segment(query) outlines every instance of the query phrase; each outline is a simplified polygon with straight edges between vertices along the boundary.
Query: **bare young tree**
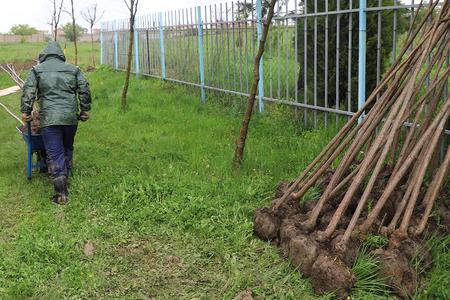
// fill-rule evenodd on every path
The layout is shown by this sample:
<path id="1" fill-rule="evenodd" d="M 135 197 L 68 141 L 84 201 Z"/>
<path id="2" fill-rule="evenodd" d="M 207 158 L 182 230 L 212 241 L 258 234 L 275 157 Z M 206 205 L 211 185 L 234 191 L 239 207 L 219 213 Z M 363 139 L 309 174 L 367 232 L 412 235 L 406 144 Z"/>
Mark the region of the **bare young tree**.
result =
<path id="1" fill-rule="evenodd" d="M 52 14 L 50 24 L 52 28 L 54 41 L 58 40 L 57 39 L 58 27 L 64 2 L 64 0 L 51 0 L 52 8 Z"/>
<path id="2" fill-rule="evenodd" d="M 127 65 L 125 81 L 123 88 L 121 102 L 121 107 L 123 111 L 126 109 L 127 95 L 131 70 L 132 56 L 133 45 L 134 39 L 134 26 L 139 0 L 123 0 L 126 5 L 128 9 L 130 14 L 129 23 L 129 43 L 127 57 Z"/>
<path id="3" fill-rule="evenodd" d="M 99 15 L 98 14 L 98 7 L 97 3 L 95 3 L 85 9 L 85 10 L 81 11 L 81 15 L 84 20 L 89 24 L 90 29 L 91 45 L 92 62 L 94 69 L 95 67 L 95 60 L 94 43 L 93 32 L 93 28 L 98 21 L 103 17 L 104 11 Z"/>
<path id="4" fill-rule="evenodd" d="M 263 52 L 264 54 L 266 40 L 274 13 L 274 8 L 277 0 L 270 0 L 269 7 L 266 19 L 264 23 L 264 28 L 261 39 L 259 42 L 259 48 L 254 61 L 253 76 L 253 80 L 248 100 L 243 122 L 238 139 L 237 138 L 233 164 L 236 168 L 240 167 L 242 163 L 244 150 L 249 126 L 253 112 L 259 80 L 259 66 Z"/>
<path id="5" fill-rule="evenodd" d="M 70 0 L 71 8 L 70 10 L 66 10 L 66 14 L 67 13 L 71 16 L 72 22 L 72 31 L 74 47 L 74 64 L 77 65 L 78 59 L 77 39 L 78 38 L 77 35 L 76 18 L 74 10 L 74 0 Z"/>

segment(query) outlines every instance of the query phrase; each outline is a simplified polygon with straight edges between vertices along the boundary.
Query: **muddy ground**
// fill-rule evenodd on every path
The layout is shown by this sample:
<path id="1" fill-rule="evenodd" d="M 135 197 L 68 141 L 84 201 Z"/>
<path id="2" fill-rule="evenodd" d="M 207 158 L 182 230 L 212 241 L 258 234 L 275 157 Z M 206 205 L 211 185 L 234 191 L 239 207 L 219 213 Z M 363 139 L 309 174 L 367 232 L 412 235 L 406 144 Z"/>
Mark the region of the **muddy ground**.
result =
<path id="1" fill-rule="evenodd" d="M 339 204 L 343 194 L 337 196 L 326 205 L 321 213 L 318 223 L 314 230 L 307 230 L 301 223 L 308 219 L 308 214 L 318 201 L 313 200 L 300 206 L 298 201 L 291 199 L 281 206 L 275 211 L 271 208 L 260 208 L 255 210 L 253 222 L 255 235 L 264 240 L 270 241 L 279 248 L 284 258 L 288 259 L 305 276 L 310 278 L 314 289 L 317 294 L 322 294 L 334 291 L 339 298 L 344 299 L 349 296 L 356 279 L 352 271 L 352 267 L 359 253 L 364 237 L 356 235 L 352 237 L 345 252 L 337 250 L 335 246 L 344 232 L 356 207 L 360 194 L 355 195 L 355 199 L 341 220 L 334 234 L 331 239 L 321 243 L 317 236 L 318 232 L 325 229 Z M 432 267 L 432 257 L 430 248 L 419 237 L 411 237 L 395 243 L 391 241 L 384 247 L 371 249 L 372 253 L 376 255 L 381 268 L 380 276 L 386 278 L 394 293 L 403 298 L 411 297 L 421 285 L 419 276 L 409 262 L 414 258 L 420 259 L 425 269 Z M 450 221 L 449 210 L 444 201 L 439 201 L 440 205 L 436 210 L 436 217 L 429 220 L 428 231 L 439 232 L 443 234 L 448 234 Z M 381 234 L 382 229 L 393 215 L 394 202 L 403 194 L 399 192 L 396 196 L 392 197 L 381 215 L 384 219 L 378 221 L 374 226 L 373 234 Z M 275 199 L 282 197 L 289 184 L 284 182 L 279 184 L 276 192 Z M 421 218 L 421 209 L 420 207 L 413 217 L 412 228 Z M 375 191 L 374 200 L 382 190 L 383 180 L 379 180 L 379 186 Z M 323 186 L 328 183 L 331 173 L 319 184 Z M 361 217 L 359 223 L 365 220 L 368 212 L 364 212 Z M 448 199 L 448 191 L 445 191 L 441 199 Z"/>

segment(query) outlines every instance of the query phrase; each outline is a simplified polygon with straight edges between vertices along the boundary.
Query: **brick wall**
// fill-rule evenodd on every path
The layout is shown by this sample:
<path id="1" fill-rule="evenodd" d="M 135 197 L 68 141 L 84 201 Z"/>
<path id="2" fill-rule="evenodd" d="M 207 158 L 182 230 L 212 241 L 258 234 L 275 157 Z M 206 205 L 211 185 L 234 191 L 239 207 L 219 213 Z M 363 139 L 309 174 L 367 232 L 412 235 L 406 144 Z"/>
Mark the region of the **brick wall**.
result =
<path id="1" fill-rule="evenodd" d="M 36 34 L 25 36 L 6 34 L 0 34 L 0 43 L 12 43 L 29 42 L 33 43 L 36 42 L 44 42 L 48 40 L 49 36 L 50 35 L 39 33 L 37 34 Z"/>
<path id="2" fill-rule="evenodd" d="M 32 43 L 45 42 L 52 39 L 53 38 L 49 34 L 45 34 L 39 33 L 33 35 L 25 36 L 6 34 L 0 34 L 0 43 L 13 43 L 28 42 Z M 87 33 L 80 36 L 79 41 L 82 42 L 89 42 L 91 41 L 91 37 L 89 33 Z M 94 42 L 99 42 L 99 33 L 94 33 L 94 37 L 93 35 Z M 65 39 L 63 35 L 59 35 L 58 38 L 59 41 L 65 41 Z"/>

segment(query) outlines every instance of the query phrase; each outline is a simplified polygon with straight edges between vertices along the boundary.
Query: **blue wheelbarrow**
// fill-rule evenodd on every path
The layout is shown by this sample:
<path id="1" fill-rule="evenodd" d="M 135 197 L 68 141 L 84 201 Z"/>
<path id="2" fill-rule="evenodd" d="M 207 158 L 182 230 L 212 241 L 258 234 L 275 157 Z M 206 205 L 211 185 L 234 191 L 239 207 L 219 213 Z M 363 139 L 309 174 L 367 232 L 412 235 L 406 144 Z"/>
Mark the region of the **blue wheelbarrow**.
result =
<path id="1" fill-rule="evenodd" d="M 47 167 L 45 149 L 43 140 L 41 134 L 32 133 L 31 127 L 31 123 L 27 122 L 25 126 L 18 126 L 16 127 L 22 136 L 27 145 L 27 177 L 30 182 L 32 178 L 32 173 L 33 169 L 38 170 L 44 173 Z M 34 154 L 36 156 L 36 160 L 34 162 L 33 158 Z"/>

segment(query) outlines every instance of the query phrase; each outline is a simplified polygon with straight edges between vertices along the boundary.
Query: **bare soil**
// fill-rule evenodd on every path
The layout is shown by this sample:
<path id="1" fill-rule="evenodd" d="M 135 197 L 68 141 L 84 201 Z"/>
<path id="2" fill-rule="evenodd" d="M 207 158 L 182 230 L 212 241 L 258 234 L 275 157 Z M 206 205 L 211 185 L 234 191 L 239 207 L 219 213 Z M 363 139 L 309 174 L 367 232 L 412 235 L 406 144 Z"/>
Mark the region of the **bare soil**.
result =
<path id="1" fill-rule="evenodd" d="M 92 72 L 96 71 L 96 67 L 90 65 L 86 68 L 86 72 Z"/>

